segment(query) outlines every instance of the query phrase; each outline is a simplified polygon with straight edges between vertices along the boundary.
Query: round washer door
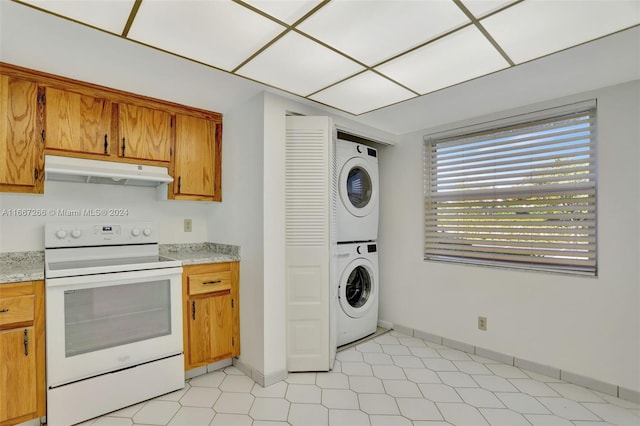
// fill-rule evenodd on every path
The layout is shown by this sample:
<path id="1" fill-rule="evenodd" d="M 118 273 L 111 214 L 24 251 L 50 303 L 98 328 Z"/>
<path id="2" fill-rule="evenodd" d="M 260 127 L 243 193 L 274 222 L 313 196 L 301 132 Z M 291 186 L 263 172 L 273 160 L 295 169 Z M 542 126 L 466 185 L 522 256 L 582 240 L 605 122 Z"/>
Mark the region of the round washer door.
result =
<path id="1" fill-rule="evenodd" d="M 377 174 L 372 173 L 369 165 L 364 158 L 354 157 L 347 161 L 341 169 L 339 180 L 339 192 L 342 203 L 351 214 L 358 217 L 363 217 L 371 213 L 375 206 L 374 200 L 377 195 Z"/>
<path id="2" fill-rule="evenodd" d="M 341 307 L 346 314 L 353 318 L 358 318 L 366 314 L 372 308 L 372 302 L 377 296 L 377 284 L 374 276 L 373 265 L 367 259 L 359 258 L 352 261 L 345 269 L 340 279 L 339 292 L 339 299 Z"/>

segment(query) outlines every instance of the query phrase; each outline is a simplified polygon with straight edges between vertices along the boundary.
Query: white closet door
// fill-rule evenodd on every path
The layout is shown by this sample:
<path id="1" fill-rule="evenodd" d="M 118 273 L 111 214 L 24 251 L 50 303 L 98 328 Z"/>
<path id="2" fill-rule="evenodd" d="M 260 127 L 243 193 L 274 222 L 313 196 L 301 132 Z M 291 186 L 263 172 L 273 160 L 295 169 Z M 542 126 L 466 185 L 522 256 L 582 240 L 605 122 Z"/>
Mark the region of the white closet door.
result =
<path id="1" fill-rule="evenodd" d="M 334 137 L 334 128 L 329 117 L 297 117 L 287 117 L 286 154 L 286 281 L 287 371 L 329 371 L 333 366 L 337 342 L 336 316 L 337 288 L 333 289 L 335 281 L 335 189 L 336 183 Z"/>

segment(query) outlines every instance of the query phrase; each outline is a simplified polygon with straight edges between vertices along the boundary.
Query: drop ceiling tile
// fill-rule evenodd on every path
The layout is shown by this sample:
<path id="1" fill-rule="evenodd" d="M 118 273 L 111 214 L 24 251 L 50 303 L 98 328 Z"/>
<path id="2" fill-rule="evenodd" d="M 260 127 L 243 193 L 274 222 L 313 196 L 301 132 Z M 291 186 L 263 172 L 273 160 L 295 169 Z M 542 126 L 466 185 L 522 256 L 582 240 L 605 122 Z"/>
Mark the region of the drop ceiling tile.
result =
<path id="1" fill-rule="evenodd" d="M 161 49 L 229 71 L 237 66 L 284 30 L 284 27 L 252 11 L 229 0 L 144 0 L 141 5 L 129 33 L 129 38 Z"/>
<path id="2" fill-rule="evenodd" d="M 134 4 L 134 0 L 121 0 L 117 1 L 109 0 L 96 0 L 92 1 L 74 0 L 25 0 L 23 3 L 32 5 L 55 14 L 116 34 L 122 34 Z"/>
<path id="3" fill-rule="evenodd" d="M 304 96 L 321 89 L 333 83 L 363 70 L 364 68 L 353 61 L 318 44 L 295 32 L 289 32 L 237 71 L 237 74 Z"/>
<path id="4" fill-rule="evenodd" d="M 316 101 L 348 112 L 357 115 L 385 106 L 405 100 L 416 96 L 415 94 L 406 89 L 371 71 L 367 71 L 319 92 L 308 98 Z"/>
<path id="5" fill-rule="evenodd" d="M 368 65 L 373 65 L 423 43 L 464 24 L 470 21 L 457 5 L 450 0 L 408 1 L 366 0 L 357 1 L 349 0 L 335 0 L 326 5 L 300 24 L 298 28 L 311 36 L 336 48 L 346 54 Z"/>
<path id="6" fill-rule="evenodd" d="M 408 87 L 420 93 L 424 94 L 491 73 L 501 69 L 507 68 L 509 64 L 478 30 L 473 26 L 465 28 L 376 68 L 380 72 Z"/>
<path id="7" fill-rule="evenodd" d="M 640 0 L 562 1 L 533 1 L 529 0 L 515 5 L 480 22 L 515 63 L 521 63 L 580 44 L 640 23 Z"/>
<path id="8" fill-rule="evenodd" d="M 244 0 L 244 2 L 285 23 L 292 24 L 311 10 L 318 4 L 320 3 L 320 0 Z"/>
<path id="9" fill-rule="evenodd" d="M 512 4 L 518 0 L 461 0 L 465 7 L 477 18 L 484 16 L 496 10 L 509 4 Z"/>

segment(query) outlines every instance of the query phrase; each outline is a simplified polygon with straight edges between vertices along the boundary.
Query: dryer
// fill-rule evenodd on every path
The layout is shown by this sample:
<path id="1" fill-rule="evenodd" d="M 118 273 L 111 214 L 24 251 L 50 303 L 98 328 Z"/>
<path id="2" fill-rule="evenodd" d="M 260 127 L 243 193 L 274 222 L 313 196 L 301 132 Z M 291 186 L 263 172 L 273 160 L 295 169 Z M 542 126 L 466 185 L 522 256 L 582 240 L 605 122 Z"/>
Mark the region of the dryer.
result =
<path id="1" fill-rule="evenodd" d="M 374 333 L 377 329 L 378 311 L 378 256 L 376 243 L 351 243 L 337 245 L 338 296 L 337 323 L 337 345 L 341 346 L 355 341 Z"/>
<path id="2" fill-rule="evenodd" d="M 338 139 L 336 145 L 336 154 L 338 178 L 338 190 L 336 208 L 337 230 L 337 242 L 349 242 L 376 241 L 378 232 L 379 204 L 379 182 L 377 150 L 365 145 Z"/>

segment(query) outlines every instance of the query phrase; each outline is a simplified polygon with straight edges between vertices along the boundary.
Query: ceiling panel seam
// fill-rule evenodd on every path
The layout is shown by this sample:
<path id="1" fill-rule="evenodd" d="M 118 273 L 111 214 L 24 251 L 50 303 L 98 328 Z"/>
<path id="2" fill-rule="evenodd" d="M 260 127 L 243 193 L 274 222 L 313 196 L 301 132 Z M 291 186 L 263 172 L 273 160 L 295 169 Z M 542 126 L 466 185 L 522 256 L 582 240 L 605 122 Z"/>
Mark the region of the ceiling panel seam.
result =
<path id="1" fill-rule="evenodd" d="M 515 66 L 515 62 L 510 58 L 504 50 L 484 27 L 480 22 L 467 8 L 460 0 L 453 0 L 454 2 L 471 21 L 475 26 L 508 63 L 511 67 Z"/>
<path id="2" fill-rule="evenodd" d="M 229 72 L 236 74 L 239 69 L 240 69 L 288 33 L 293 30 L 298 25 L 316 12 L 330 2 L 330 0 L 324 0 L 313 8 L 300 18 L 290 25 L 270 15 L 255 7 L 240 0 L 232 0 L 233 2 L 250 10 L 287 28 L 283 32 L 267 43 Z"/>
<path id="3" fill-rule="evenodd" d="M 129 32 L 135 18 L 141 5 L 142 1 L 143 0 L 136 0 L 133 6 L 126 23 L 123 31 L 121 35 L 122 37 L 127 38 Z"/>

